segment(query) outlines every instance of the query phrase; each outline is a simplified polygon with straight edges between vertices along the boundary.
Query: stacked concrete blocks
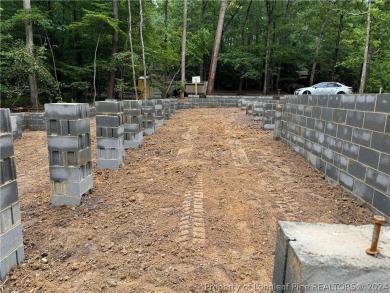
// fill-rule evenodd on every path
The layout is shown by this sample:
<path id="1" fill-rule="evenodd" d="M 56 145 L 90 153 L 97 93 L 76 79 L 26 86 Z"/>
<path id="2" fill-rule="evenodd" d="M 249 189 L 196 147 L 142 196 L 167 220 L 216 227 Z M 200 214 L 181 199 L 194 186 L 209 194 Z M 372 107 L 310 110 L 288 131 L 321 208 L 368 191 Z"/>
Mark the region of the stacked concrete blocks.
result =
<path id="1" fill-rule="evenodd" d="M 144 135 L 153 135 L 155 132 L 155 117 L 156 111 L 155 107 L 156 103 L 154 100 L 142 100 L 142 112 L 144 119 L 143 123 L 143 127 Z"/>
<path id="2" fill-rule="evenodd" d="M 11 123 L 10 114 L 9 109 L 0 109 L 0 280 L 4 280 L 6 276 L 12 268 L 20 264 L 24 259 L 24 251 L 20 210 L 16 177 L 16 171 Z"/>
<path id="3" fill-rule="evenodd" d="M 124 144 L 124 135 L 123 102 L 112 100 L 107 101 L 100 101 L 96 103 L 96 128 L 97 150 L 97 167 L 100 169 L 118 169 L 124 162 L 125 157 Z"/>
<path id="4" fill-rule="evenodd" d="M 143 142 L 143 124 L 142 105 L 142 101 L 138 100 L 123 100 L 124 134 L 124 148 L 126 149 L 133 148 L 137 148 L 141 146 Z"/>
<path id="5" fill-rule="evenodd" d="M 163 111 L 164 119 L 168 120 L 168 118 L 169 120 L 172 112 L 171 110 L 170 99 L 163 99 Z"/>
<path id="6" fill-rule="evenodd" d="M 178 108 L 178 100 L 176 98 L 172 98 L 168 100 L 170 100 L 170 109 L 172 114 L 175 113 Z"/>
<path id="7" fill-rule="evenodd" d="M 275 127 L 275 123 L 276 105 L 276 101 L 272 102 L 273 103 L 270 102 L 264 103 L 263 107 L 262 124 L 262 128 L 265 130 L 273 130 Z"/>
<path id="8" fill-rule="evenodd" d="M 294 150 L 309 161 L 315 167 L 325 173 L 327 179 L 338 183 L 349 192 L 358 197 L 378 212 L 390 218 L 390 94 L 368 94 L 366 95 L 327 95 L 313 96 L 309 95 L 285 97 L 285 105 L 282 117 L 282 140 Z"/>
<path id="9" fill-rule="evenodd" d="M 155 102 L 155 126 L 162 126 L 164 122 L 164 104 L 163 99 L 156 99 Z"/>
<path id="10" fill-rule="evenodd" d="M 252 114 L 254 121 L 261 121 L 263 116 L 263 107 L 264 103 L 262 102 L 254 102 L 250 104 L 254 105 L 252 107 Z"/>
<path id="11" fill-rule="evenodd" d="M 45 105 L 46 126 L 48 138 L 49 164 L 51 188 L 51 201 L 52 205 L 80 205 L 82 195 L 92 192 L 93 185 L 92 162 L 90 134 L 89 105 L 85 103 L 54 103 Z"/>

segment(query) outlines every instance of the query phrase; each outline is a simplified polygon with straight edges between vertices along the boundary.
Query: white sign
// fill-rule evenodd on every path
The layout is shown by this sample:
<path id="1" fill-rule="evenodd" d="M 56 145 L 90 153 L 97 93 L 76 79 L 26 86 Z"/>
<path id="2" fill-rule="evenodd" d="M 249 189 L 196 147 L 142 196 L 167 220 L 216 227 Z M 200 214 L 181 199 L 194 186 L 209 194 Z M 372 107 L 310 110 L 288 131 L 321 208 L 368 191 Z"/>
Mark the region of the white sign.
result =
<path id="1" fill-rule="evenodd" d="M 192 77 L 192 83 L 200 83 L 201 81 L 200 76 L 196 76 Z"/>

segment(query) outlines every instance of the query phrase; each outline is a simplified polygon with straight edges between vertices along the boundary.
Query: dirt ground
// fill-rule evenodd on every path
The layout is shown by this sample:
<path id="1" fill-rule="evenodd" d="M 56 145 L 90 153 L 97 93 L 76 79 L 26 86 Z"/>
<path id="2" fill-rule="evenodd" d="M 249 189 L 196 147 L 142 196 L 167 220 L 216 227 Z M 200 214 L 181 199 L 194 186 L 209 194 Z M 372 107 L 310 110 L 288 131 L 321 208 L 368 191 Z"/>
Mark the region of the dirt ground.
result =
<path id="1" fill-rule="evenodd" d="M 145 137 L 142 148 L 126 151 L 126 163 L 118 170 L 94 170 L 94 189 L 92 194 L 84 197 L 81 206 L 65 207 L 51 207 L 50 200 L 47 145 L 45 132 L 24 131 L 22 138 L 15 141 L 15 149 L 26 258 L 24 264 L 12 271 L 0 288 L 1 292 L 208 292 L 215 285 L 233 286 L 244 285 L 270 285 L 272 281 L 273 263 L 277 221 L 297 221 L 354 224 L 372 224 L 372 215 L 361 203 L 347 196 L 340 187 L 329 183 L 302 158 L 280 142 L 273 140 L 272 133 L 264 131 L 240 109 L 198 109 L 178 111 L 158 129 L 153 136 Z M 95 148 L 95 119 L 91 119 L 92 144 Z M 244 292 L 268 292 L 252 288 Z M 94 168 L 96 165 L 96 148 L 93 152 Z"/>

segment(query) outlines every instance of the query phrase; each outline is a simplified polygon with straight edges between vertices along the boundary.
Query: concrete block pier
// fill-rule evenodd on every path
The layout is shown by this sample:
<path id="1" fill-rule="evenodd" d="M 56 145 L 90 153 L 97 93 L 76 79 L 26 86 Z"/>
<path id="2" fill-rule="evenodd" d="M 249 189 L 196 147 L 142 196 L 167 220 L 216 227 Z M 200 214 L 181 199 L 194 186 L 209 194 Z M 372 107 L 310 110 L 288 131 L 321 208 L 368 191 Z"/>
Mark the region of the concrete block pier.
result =
<path id="1" fill-rule="evenodd" d="M 156 104 L 155 100 L 142 100 L 142 112 L 144 119 L 143 123 L 143 127 L 144 135 L 153 135 L 155 132 L 155 120 L 156 110 L 155 108 Z"/>
<path id="2" fill-rule="evenodd" d="M 162 126 L 164 122 L 164 109 L 163 111 L 164 104 L 164 100 L 160 99 L 156 99 L 155 102 L 155 126 Z"/>
<path id="3" fill-rule="evenodd" d="M 302 292 L 353 292 L 390 292 L 390 227 L 382 227 L 378 245 L 379 253 L 377 257 L 366 254 L 365 249 L 370 247 L 374 225 L 354 226 L 350 225 L 283 222 L 279 222 L 274 265 L 273 284 L 275 293 Z"/>
<path id="4" fill-rule="evenodd" d="M 0 281 L 4 280 L 6 276 L 12 268 L 20 264 L 24 259 L 24 251 L 21 220 L 17 181 L 16 180 L 16 169 L 14 153 L 10 113 L 9 109 L 0 109 Z"/>
<path id="5" fill-rule="evenodd" d="M 124 145 L 125 149 L 132 148 L 138 148 L 143 142 L 143 121 L 144 121 L 142 113 L 142 101 L 138 100 L 123 100 L 124 122 Z"/>
<path id="6" fill-rule="evenodd" d="M 79 205 L 81 202 L 82 195 L 91 192 L 93 187 L 92 162 L 90 135 L 89 105 L 85 103 L 55 103 L 51 104 L 45 104 L 45 109 L 46 127 L 48 138 L 49 164 L 51 189 L 51 203 L 54 205 Z"/>
<path id="7" fill-rule="evenodd" d="M 97 151 L 97 167 L 100 169 L 118 169 L 125 159 L 124 144 L 124 136 L 123 103 L 115 100 L 110 100 L 108 101 L 102 101 L 96 102 L 96 129 Z"/>

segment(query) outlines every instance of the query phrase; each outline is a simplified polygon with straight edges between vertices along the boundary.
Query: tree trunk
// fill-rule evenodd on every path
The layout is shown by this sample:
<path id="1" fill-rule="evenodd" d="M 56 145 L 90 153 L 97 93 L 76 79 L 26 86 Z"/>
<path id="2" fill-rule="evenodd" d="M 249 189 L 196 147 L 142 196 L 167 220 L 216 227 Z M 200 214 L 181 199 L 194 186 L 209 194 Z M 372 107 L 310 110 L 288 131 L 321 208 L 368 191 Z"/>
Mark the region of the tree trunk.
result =
<path id="1" fill-rule="evenodd" d="M 180 93 L 180 97 L 182 98 L 184 97 L 185 81 L 186 83 L 185 73 L 186 47 L 186 40 L 187 20 L 187 0 L 184 0 L 183 22 L 183 26 L 182 43 L 181 62 L 181 81 L 182 89 Z"/>
<path id="2" fill-rule="evenodd" d="M 30 99 L 32 108 L 39 110 L 38 109 L 39 102 L 38 97 L 38 92 L 35 73 L 33 72 L 29 74 L 29 79 Z M 26 20 L 25 22 L 26 36 L 26 49 L 32 60 L 34 60 L 33 49 L 33 37 L 32 24 L 31 20 Z M 31 8 L 30 1 L 31 0 L 23 0 L 23 6 L 24 8 L 28 13 Z"/>
<path id="3" fill-rule="evenodd" d="M 270 48 L 271 30 L 271 25 L 269 24 L 268 26 L 266 44 L 265 60 L 264 69 L 264 76 L 263 91 L 263 95 L 266 95 L 268 92 L 268 73 L 270 54 Z"/>
<path id="4" fill-rule="evenodd" d="M 138 100 L 137 84 L 136 77 L 135 69 L 134 56 L 133 46 L 132 37 L 132 26 L 131 7 L 131 0 L 127 0 L 128 4 L 129 23 L 129 31 L 128 33 L 130 46 L 131 56 L 131 63 L 132 67 L 133 81 L 134 89 L 136 100 Z"/>
<path id="5" fill-rule="evenodd" d="M 325 25 L 326 21 L 324 21 L 321 26 L 320 33 L 319 37 L 317 38 L 315 54 L 313 60 L 311 72 L 309 81 L 309 85 L 312 86 L 314 82 L 315 71 L 316 69 L 317 61 L 319 54 L 321 46 L 321 41 L 323 36 L 324 30 Z"/>
<path id="6" fill-rule="evenodd" d="M 94 54 L 94 62 L 93 67 L 94 71 L 93 82 L 94 92 L 93 105 L 95 105 L 96 98 L 97 94 L 96 85 L 96 72 L 97 58 L 97 54 L 100 38 L 101 32 L 101 28 L 100 30 L 97 41 Z"/>
<path id="7" fill-rule="evenodd" d="M 115 72 L 117 71 L 113 67 L 110 71 L 109 79 L 108 83 L 107 96 L 110 100 L 115 98 Z M 112 35 L 111 56 L 111 60 L 114 64 L 115 60 L 115 54 L 117 53 L 118 45 L 118 37 L 119 39 L 118 33 L 115 29 Z M 118 0 L 112 0 L 113 9 L 113 13 L 114 19 L 118 20 L 119 19 L 118 12 Z"/>
<path id="8" fill-rule="evenodd" d="M 370 35 L 371 15 L 371 11 L 370 13 L 371 7 L 371 0 L 368 0 L 368 9 L 367 18 L 366 33 L 366 37 L 364 55 L 364 60 L 362 70 L 360 85 L 359 90 L 359 94 L 363 94 L 364 93 L 367 75 L 367 68 L 369 61 L 369 49 Z"/>
<path id="9" fill-rule="evenodd" d="M 144 84 L 143 95 L 143 99 L 146 99 L 147 97 L 147 74 L 146 64 L 145 55 L 145 50 L 143 36 L 143 17 L 142 0 L 139 0 L 140 4 L 140 34 L 142 53 L 143 66 L 144 76 Z"/>
<path id="10" fill-rule="evenodd" d="M 228 0 L 222 0 L 221 5 L 218 22 L 213 49 L 210 65 L 210 69 L 206 93 L 209 95 L 213 92 L 215 80 L 216 70 L 218 58 L 219 48 L 220 46 L 223 27 L 224 17 L 227 5 Z"/>
<path id="11" fill-rule="evenodd" d="M 243 78 L 241 77 L 240 76 L 239 82 L 238 95 L 242 95 L 243 82 Z"/>
<path id="12" fill-rule="evenodd" d="M 332 81 L 336 81 L 336 67 L 338 62 L 339 54 L 339 50 L 341 37 L 341 33 L 343 29 L 343 19 L 344 15 L 342 14 L 340 14 L 339 18 L 338 31 L 336 40 L 336 44 L 335 48 L 333 61 L 332 76 Z"/>

